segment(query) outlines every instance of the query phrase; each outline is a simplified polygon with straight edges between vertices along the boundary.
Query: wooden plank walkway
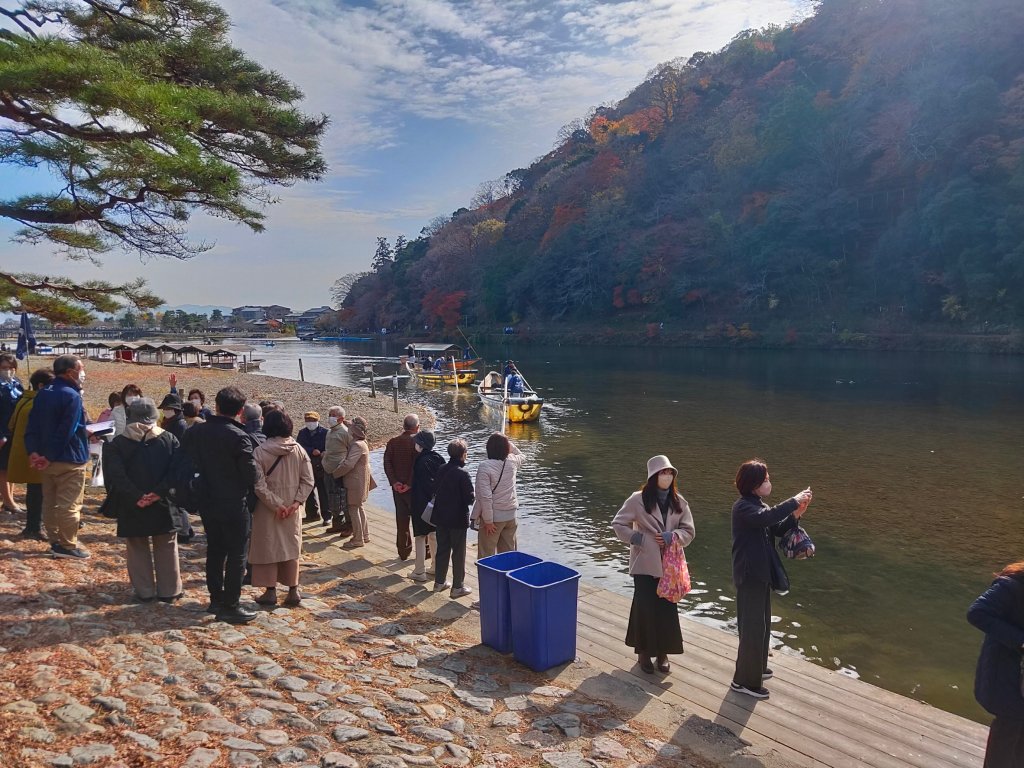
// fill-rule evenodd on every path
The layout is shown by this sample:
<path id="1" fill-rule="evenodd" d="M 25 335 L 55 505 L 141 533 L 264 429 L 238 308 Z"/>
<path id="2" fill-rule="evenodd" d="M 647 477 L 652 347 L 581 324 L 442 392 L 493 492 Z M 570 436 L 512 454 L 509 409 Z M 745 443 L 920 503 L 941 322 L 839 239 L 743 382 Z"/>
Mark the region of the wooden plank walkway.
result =
<path id="1" fill-rule="evenodd" d="M 679 711 L 680 717 L 691 715 L 727 729 L 757 750 L 773 750 L 794 764 L 843 768 L 942 768 L 983 766 L 986 726 L 826 669 L 786 652 L 774 652 L 770 663 L 776 675 L 769 684 L 771 699 L 762 702 L 729 691 L 738 639 L 730 633 L 680 616 L 686 653 L 671 658 L 673 669 L 669 676 L 643 674 L 623 641 L 631 599 L 581 581 L 578 609 L 577 655 L 600 674 Z M 382 588 L 440 612 L 448 606 L 453 617 L 461 616 L 476 599 L 475 545 L 469 545 L 466 584 L 474 589 L 474 595 L 454 602 L 444 595 L 425 594 L 430 587 L 407 579 L 413 561 L 399 562 L 394 549 L 394 515 L 390 509 L 366 508 L 372 540 L 366 548 L 331 555 L 349 571 L 375 566 L 393 574 L 380 580 Z M 306 526 L 307 550 L 320 552 L 337 540 L 317 526 Z M 562 667 L 547 673 L 557 681 Z M 665 733 L 664 741 L 671 741 L 673 734 Z"/>

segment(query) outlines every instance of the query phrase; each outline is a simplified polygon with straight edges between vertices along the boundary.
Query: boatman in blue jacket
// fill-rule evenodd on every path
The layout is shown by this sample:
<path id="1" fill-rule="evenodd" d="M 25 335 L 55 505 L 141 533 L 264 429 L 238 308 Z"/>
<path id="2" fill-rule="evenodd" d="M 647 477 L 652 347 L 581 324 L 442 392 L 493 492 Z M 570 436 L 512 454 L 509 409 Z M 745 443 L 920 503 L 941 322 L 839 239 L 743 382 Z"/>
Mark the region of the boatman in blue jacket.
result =
<path id="1" fill-rule="evenodd" d="M 82 361 L 73 354 L 56 357 L 53 366 L 55 379 L 49 386 L 38 392 L 26 427 L 25 442 L 31 466 L 39 471 L 42 479 L 43 519 L 46 533 L 51 543 L 51 554 L 60 557 L 86 559 L 91 555 L 77 544 L 80 516 L 89 461 L 87 419 L 81 394 L 85 373 Z"/>

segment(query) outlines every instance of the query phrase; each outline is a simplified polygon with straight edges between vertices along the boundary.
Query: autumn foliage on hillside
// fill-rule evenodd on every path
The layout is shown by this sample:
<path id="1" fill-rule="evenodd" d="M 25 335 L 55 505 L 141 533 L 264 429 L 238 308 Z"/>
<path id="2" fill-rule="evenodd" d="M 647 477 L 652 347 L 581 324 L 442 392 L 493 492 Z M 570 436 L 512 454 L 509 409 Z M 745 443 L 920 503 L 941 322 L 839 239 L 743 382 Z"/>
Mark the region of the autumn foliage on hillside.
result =
<path id="1" fill-rule="evenodd" d="M 883 318 L 956 327 L 1020 327 L 1024 318 L 1024 71 L 1024 4 L 1017 0 L 822 0 L 813 16 L 793 26 L 740 33 L 725 49 L 661 64 L 614 108 L 600 108 L 562 128 L 556 148 L 527 167 L 483 186 L 471 206 L 434 221 L 356 284 L 345 300 L 362 326 L 452 326 L 468 315 L 476 322 L 505 323 L 519 319 L 598 319 L 635 316 L 646 324 L 670 320 L 691 326 L 808 328 L 838 320 L 843 328 Z"/>

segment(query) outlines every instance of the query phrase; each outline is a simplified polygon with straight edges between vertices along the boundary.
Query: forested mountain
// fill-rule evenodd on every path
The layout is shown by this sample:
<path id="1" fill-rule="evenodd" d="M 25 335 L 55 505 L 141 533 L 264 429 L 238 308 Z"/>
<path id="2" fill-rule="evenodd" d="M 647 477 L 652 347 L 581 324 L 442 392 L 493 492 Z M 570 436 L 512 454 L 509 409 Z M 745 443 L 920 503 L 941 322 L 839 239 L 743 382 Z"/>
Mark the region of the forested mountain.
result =
<path id="1" fill-rule="evenodd" d="M 562 129 L 556 149 L 501 181 L 483 185 L 475 206 L 435 220 L 416 239 L 378 248 L 372 271 L 357 281 L 344 300 L 342 320 L 358 327 L 453 326 L 468 314 L 472 322 L 565 320 L 671 322 L 674 327 L 700 328 L 723 323 L 773 329 L 878 328 L 1019 329 L 1024 322 L 1024 2 L 1016 0 L 823 0 L 813 16 L 793 26 L 740 33 L 724 50 L 662 64 L 614 108 L 602 108 Z"/>

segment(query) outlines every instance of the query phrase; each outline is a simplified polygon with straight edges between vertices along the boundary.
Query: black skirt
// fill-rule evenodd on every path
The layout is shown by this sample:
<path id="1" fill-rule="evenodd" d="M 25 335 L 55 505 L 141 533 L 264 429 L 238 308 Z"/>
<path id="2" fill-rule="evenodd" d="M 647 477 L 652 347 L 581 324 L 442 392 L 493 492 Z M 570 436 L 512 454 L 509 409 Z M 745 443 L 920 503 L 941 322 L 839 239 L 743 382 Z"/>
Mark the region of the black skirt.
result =
<path id="1" fill-rule="evenodd" d="M 638 655 L 653 657 L 671 654 L 680 654 L 684 651 L 677 605 L 657 595 L 657 587 L 660 579 L 649 575 L 634 575 L 634 593 L 625 641 L 626 645 L 632 647 Z"/>

